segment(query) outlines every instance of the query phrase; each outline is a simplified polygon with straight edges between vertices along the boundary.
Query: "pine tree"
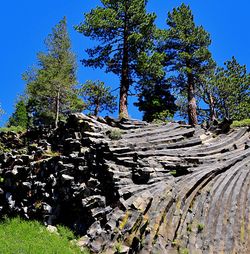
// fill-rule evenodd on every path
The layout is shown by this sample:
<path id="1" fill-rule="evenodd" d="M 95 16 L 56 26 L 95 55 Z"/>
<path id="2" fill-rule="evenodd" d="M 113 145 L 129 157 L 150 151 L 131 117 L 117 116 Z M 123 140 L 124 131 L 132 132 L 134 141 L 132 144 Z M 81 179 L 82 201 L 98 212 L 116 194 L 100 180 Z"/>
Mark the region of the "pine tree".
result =
<path id="1" fill-rule="evenodd" d="M 111 94 L 111 88 L 106 86 L 105 86 L 104 82 L 99 81 L 94 81 L 88 80 L 82 87 L 80 91 L 80 95 L 82 96 L 85 103 L 85 109 L 89 111 L 96 116 L 101 112 L 104 110 L 108 111 L 112 113 L 116 110 L 116 97 Z"/>
<path id="2" fill-rule="evenodd" d="M 120 76 L 120 88 L 119 111 L 120 118 L 123 117 L 128 118 L 128 112 L 127 108 L 128 104 L 128 94 L 131 86 L 137 73 L 136 71 L 140 54 L 144 52 L 152 46 L 152 40 L 155 28 L 154 21 L 156 17 L 155 14 L 148 14 L 146 11 L 147 0 L 101 0 L 102 6 L 92 10 L 89 13 L 85 14 L 85 21 L 75 28 L 75 29 L 84 35 L 100 42 L 100 44 L 93 48 L 86 50 L 90 58 L 83 60 L 83 65 L 98 68 L 106 67 L 106 72 L 111 72 Z"/>
<path id="3" fill-rule="evenodd" d="M 151 53 L 151 55 L 143 54 L 140 58 L 140 63 L 138 71 L 140 79 L 139 78 L 137 89 L 139 91 L 138 96 L 138 102 L 134 103 L 137 107 L 138 106 L 140 111 L 143 111 L 143 120 L 149 122 L 158 121 L 164 121 L 168 119 L 173 117 L 176 110 L 175 100 L 174 96 L 170 93 L 171 84 L 169 80 L 165 78 L 166 74 L 163 68 L 163 63 L 165 58 L 165 54 L 159 53 L 155 48 Z"/>
<path id="4" fill-rule="evenodd" d="M 179 7 L 174 9 L 172 12 L 168 13 L 167 24 L 169 28 L 166 32 L 166 39 L 162 43 L 162 49 L 166 54 L 166 65 L 169 71 L 173 72 L 175 76 L 173 80 L 180 91 L 180 93 L 187 95 L 188 105 L 188 114 L 189 124 L 195 125 L 198 124 L 197 116 L 196 87 L 200 85 L 204 80 L 204 76 L 209 68 L 211 68 L 211 55 L 208 49 L 208 47 L 211 43 L 209 34 L 204 29 L 202 26 L 196 26 L 194 20 L 190 7 L 183 4 Z"/>
<path id="5" fill-rule="evenodd" d="M 29 98 L 29 109 L 37 123 L 52 124 L 57 127 L 59 119 L 63 119 L 69 113 L 82 110 L 83 104 L 78 97 L 76 87 L 76 66 L 75 57 L 71 50 L 71 44 L 67 30 L 66 17 L 55 26 L 55 27 L 50 35 L 46 39 L 45 44 L 47 48 L 46 52 L 38 54 L 38 68 L 25 73 L 24 78 L 27 83 L 27 94 Z"/>
<path id="6" fill-rule="evenodd" d="M 1 103 L 0 105 L 0 120 L 1 118 L 1 117 L 4 113 L 4 111 L 1 106 Z"/>
<path id="7" fill-rule="evenodd" d="M 233 56 L 232 59 L 224 63 L 224 67 L 217 67 L 214 73 L 207 81 L 203 88 L 203 98 L 206 103 L 210 106 L 210 114 L 211 116 L 214 110 L 215 114 L 219 119 L 226 118 L 233 120 L 242 120 L 250 117 L 250 74 L 248 74 L 245 65 L 240 65 Z"/>
<path id="8" fill-rule="evenodd" d="M 15 110 L 11 117 L 9 118 L 7 126 L 8 124 L 9 128 L 11 126 L 22 127 L 23 129 L 27 129 L 29 120 L 28 117 L 27 104 L 24 98 L 20 98 L 18 102 L 16 103 Z"/>

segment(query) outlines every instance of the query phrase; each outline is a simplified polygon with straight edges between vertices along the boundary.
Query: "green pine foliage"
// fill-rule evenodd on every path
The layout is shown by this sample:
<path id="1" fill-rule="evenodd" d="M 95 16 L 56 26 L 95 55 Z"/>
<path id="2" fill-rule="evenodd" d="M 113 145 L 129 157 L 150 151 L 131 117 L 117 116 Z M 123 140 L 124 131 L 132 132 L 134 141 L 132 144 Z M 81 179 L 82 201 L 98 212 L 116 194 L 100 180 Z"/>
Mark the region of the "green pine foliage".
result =
<path id="1" fill-rule="evenodd" d="M 150 122 L 157 121 L 164 121 L 170 118 L 172 118 L 176 110 L 175 100 L 174 96 L 170 93 L 171 85 L 169 79 L 165 78 L 166 74 L 163 65 L 165 57 L 164 53 L 157 52 L 157 46 L 156 47 L 140 56 L 138 70 L 139 75 L 139 79 L 137 87 L 138 95 L 138 101 L 134 105 L 138 106 L 139 110 L 143 112 L 143 120 Z M 156 45 L 157 45 L 157 41 L 155 41 Z"/>
<path id="2" fill-rule="evenodd" d="M 203 92 L 205 98 L 204 100 L 208 103 L 211 109 L 211 100 L 208 98 L 212 98 L 217 117 L 220 119 L 226 118 L 239 121 L 250 117 L 250 75 L 247 71 L 245 65 L 240 65 L 233 56 L 232 59 L 224 63 L 224 67 L 217 67 L 213 74 L 208 80 L 204 87 Z"/>
<path id="3" fill-rule="evenodd" d="M 144 83 L 144 84 L 141 88 L 141 92 L 138 97 L 138 102 L 134 105 L 138 106 L 140 111 L 143 111 L 143 120 L 148 122 L 152 122 L 157 120 L 164 121 L 173 117 L 176 110 L 176 107 L 174 102 L 174 98 L 171 94 L 169 89 L 170 87 L 169 83 L 165 80 L 157 80 L 155 81 L 151 80 L 148 84 Z"/>
<path id="4" fill-rule="evenodd" d="M 78 93 L 76 87 L 77 82 L 76 79 L 76 67 L 75 56 L 71 50 L 71 44 L 67 30 L 66 17 L 55 26 L 52 32 L 48 37 L 45 42 L 47 48 L 46 52 L 38 54 L 38 68 L 25 72 L 24 79 L 27 83 L 27 93 L 29 100 L 29 110 L 33 115 L 34 122 L 39 124 L 39 123 L 57 126 L 59 120 L 63 120 L 68 113 L 80 111 L 83 109 L 83 103 L 78 97 Z"/>
<path id="5" fill-rule="evenodd" d="M 106 72 L 112 72 L 120 77 L 120 86 L 119 113 L 120 117 L 128 118 L 128 109 L 127 111 L 129 90 L 134 81 L 136 74 L 137 76 L 138 59 L 143 53 L 153 46 L 153 40 L 155 29 L 154 21 L 157 15 L 153 14 L 148 14 L 146 11 L 147 0 L 119 0 L 115 1 L 111 0 L 101 0 L 102 5 L 85 14 L 85 19 L 81 24 L 75 27 L 77 31 L 94 40 L 99 41 L 98 45 L 90 49 L 87 49 L 88 58 L 82 61 L 85 66 L 97 68 L 105 68 Z"/>
<path id="6" fill-rule="evenodd" d="M 0 121 L 2 117 L 2 115 L 4 115 L 4 111 L 1 106 L 1 103 L 0 106 Z"/>
<path id="7" fill-rule="evenodd" d="M 86 251 L 81 252 L 80 248 L 74 244 L 70 242 L 74 237 L 72 232 L 66 228 L 62 227 L 58 227 L 58 234 L 48 232 L 46 228 L 39 223 L 35 221 L 24 221 L 18 218 L 13 219 L 8 219 L 1 222 L 0 227 L 0 239 L 1 253 L 6 254 L 20 253 L 31 254 L 58 254 L 76 254 L 80 253 L 85 254 L 89 253 Z"/>
<path id="8" fill-rule="evenodd" d="M 2 108 L 0 103 L 0 115 L 1 117 L 4 113 L 3 109 Z"/>
<path id="9" fill-rule="evenodd" d="M 198 123 L 197 116 L 196 89 L 204 80 L 205 75 L 211 67 L 212 64 L 211 55 L 208 49 L 211 42 L 209 34 L 205 31 L 203 27 L 195 24 L 192 12 L 189 6 L 183 4 L 179 7 L 173 9 L 173 11 L 168 13 L 167 24 L 169 28 L 165 33 L 165 40 L 162 41 L 160 49 L 166 53 L 166 60 L 165 64 L 168 71 L 173 73 L 172 81 L 181 94 L 186 94 L 188 103 L 187 107 L 189 124 L 195 125 Z"/>
<path id="10" fill-rule="evenodd" d="M 15 110 L 11 117 L 9 118 L 7 126 L 9 127 L 13 126 L 14 127 L 20 127 L 25 130 L 26 128 L 27 130 L 29 120 L 28 117 L 27 104 L 24 99 L 21 98 L 17 103 L 15 107 Z"/>
<path id="11" fill-rule="evenodd" d="M 112 95 L 111 91 L 111 87 L 105 86 L 104 82 L 98 81 L 100 80 L 94 81 L 89 80 L 84 84 L 83 84 L 80 90 L 80 95 L 82 96 L 85 103 L 85 108 L 92 114 L 96 116 L 101 112 L 105 110 L 110 112 L 113 113 L 116 109 L 116 97 Z"/>

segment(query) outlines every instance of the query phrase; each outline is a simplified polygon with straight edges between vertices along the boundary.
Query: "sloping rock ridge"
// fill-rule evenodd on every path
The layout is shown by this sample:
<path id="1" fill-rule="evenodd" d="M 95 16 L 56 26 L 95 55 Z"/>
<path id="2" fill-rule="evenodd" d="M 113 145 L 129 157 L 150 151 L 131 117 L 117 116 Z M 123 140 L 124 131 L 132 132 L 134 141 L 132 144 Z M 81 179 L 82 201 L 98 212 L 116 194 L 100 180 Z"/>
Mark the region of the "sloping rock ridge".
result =
<path id="1" fill-rule="evenodd" d="M 74 114 L 69 117 L 67 123 L 61 124 L 57 130 L 35 129 L 21 135 L 10 133 L 0 135 L 0 141 L 6 145 L 5 150 L 0 156 L 0 215 L 17 215 L 31 219 L 38 219 L 49 225 L 64 224 L 72 228 L 82 236 L 78 244 L 83 247 L 87 246 L 93 253 L 170 253 L 238 253 L 245 254 L 250 253 L 250 151 L 249 128 L 228 129 L 222 128 L 210 131 L 197 127 L 175 123 L 159 124 L 151 124 L 134 120 L 125 120 L 117 121 L 111 118 L 100 118 L 88 117 L 82 114 Z"/>

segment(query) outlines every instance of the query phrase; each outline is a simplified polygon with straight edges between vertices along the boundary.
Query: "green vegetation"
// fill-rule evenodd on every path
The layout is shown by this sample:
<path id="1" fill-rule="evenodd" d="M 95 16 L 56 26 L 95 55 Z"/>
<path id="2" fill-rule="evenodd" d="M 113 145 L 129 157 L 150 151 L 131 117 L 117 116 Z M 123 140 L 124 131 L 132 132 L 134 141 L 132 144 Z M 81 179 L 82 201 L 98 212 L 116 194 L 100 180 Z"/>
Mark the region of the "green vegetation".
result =
<path id="1" fill-rule="evenodd" d="M 231 126 L 232 127 L 245 127 L 250 126 L 250 119 L 243 119 L 245 120 L 238 121 L 234 121 Z"/>
<path id="2" fill-rule="evenodd" d="M 8 123 L 8 127 L 13 127 L 22 128 L 23 130 L 27 129 L 28 125 L 29 118 L 28 120 L 28 118 L 27 103 L 24 98 L 20 98 L 15 107 L 15 110 L 11 117 L 9 118 Z"/>
<path id="3" fill-rule="evenodd" d="M 192 225 L 190 224 L 187 225 L 187 230 L 188 232 L 192 232 Z"/>
<path id="4" fill-rule="evenodd" d="M 187 100 L 187 111 L 189 124 L 195 125 L 198 124 L 196 98 L 196 90 L 198 85 L 203 82 L 204 78 L 211 66 L 211 54 L 208 49 L 211 42 L 210 35 L 206 32 L 202 26 L 196 26 L 192 12 L 189 6 L 182 4 L 179 8 L 174 8 L 172 12 L 168 13 L 167 24 L 169 28 L 165 33 L 165 37 L 162 43 L 161 49 L 165 51 L 167 60 L 166 64 L 172 71 L 178 73 L 173 76 L 173 81 L 180 94 L 186 96 Z"/>
<path id="5" fill-rule="evenodd" d="M 111 140 L 118 140 L 122 138 L 122 133 L 120 129 L 116 128 L 112 129 L 111 131 L 109 131 L 108 135 Z"/>
<path id="6" fill-rule="evenodd" d="M 0 133 L 2 132 L 6 133 L 9 132 L 13 132 L 20 133 L 26 131 L 24 130 L 26 129 L 21 126 L 11 126 L 9 127 L 4 127 L 0 128 Z"/>
<path id="7" fill-rule="evenodd" d="M 115 253 L 117 254 L 122 253 L 122 246 L 121 242 L 118 241 L 118 243 L 117 241 L 114 247 Z"/>
<path id="8" fill-rule="evenodd" d="M 0 119 L 1 117 L 4 113 L 4 111 L 1 106 L 1 103 L 0 106 Z"/>
<path id="9" fill-rule="evenodd" d="M 169 171 L 169 175 L 170 174 L 174 176 L 178 175 L 177 174 L 177 170 L 173 170 Z"/>
<path id="10" fill-rule="evenodd" d="M 59 152 L 55 151 L 47 151 L 43 153 L 43 156 L 48 157 L 57 157 L 61 155 Z"/>
<path id="11" fill-rule="evenodd" d="M 186 248 L 180 248 L 179 250 L 179 254 L 189 254 L 189 250 Z"/>
<path id="12" fill-rule="evenodd" d="M 247 72 L 246 65 L 240 65 L 233 56 L 232 59 L 224 63 L 224 67 L 217 67 L 210 76 L 207 77 L 207 83 L 203 86 L 201 94 L 204 101 L 209 105 L 210 115 L 210 119 L 212 120 L 216 118 L 222 119 L 226 117 L 226 118 L 234 120 L 242 120 L 250 117 L 250 76 Z"/>
<path id="13" fill-rule="evenodd" d="M 115 1 L 111 0 L 101 0 L 102 6 L 92 9 L 89 13 L 85 14 L 85 19 L 80 25 L 76 26 L 76 30 L 89 38 L 100 42 L 95 48 L 85 50 L 89 54 L 89 58 L 82 61 L 85 66 L 100 68 L 106 67 L 106 72 L 112 72 L 120 77 L 120 88 L 119 111 L 119 115 L 120 117 L 128 118 L 128 112 L 127 107 L 129 90 L 134 81 L 140 62 L 140 56 L 153 47 L 153 39 L 156 27 L 155 27 L 154 23 L 156 16 L 155 14 L 148 14 L 146 11 L 146 5 L 147 1 L 143 0 L 132 0 L 128 1 L 120 0 Z"/>
<path id="14" fill-rule="evenodd" d="M 202 232 L 205 226 L 204 224 L 199 223 L 197 226 L 198 234 L 199 232 L 200 234 L 201 230 Z"/>
<path id="15" fill-rule="evenodd" d="M 82 22 L 74 27 L 76 31 L 94 41 L 93 47 L 86 49 L 87 56 L 81 61 L 85 67 L 101 68 L 116 75 L 120 78 L 120 86 L 112 91 L 119 89 L 119 118 L 129 118 L 128 109 L 128 96 L 136 96 L 137 100 L 133 103 L 143 114 L 143 120 L 150 122 L 163 122 L 173 118 L 177 112 L 179 117 L 188 119 L 189 124 L 193 125 L 210 120 L 227 118 L 236 121 L 241 121 L 250 117 L 250 75 L 247 71 L 247 67 L 238 63 L 235 57 L 225 62 L 224 67 L 219 67 L 212 58 L 209 48 L 211 41 L 209 33 L 201 26 L 197 25 L 189 5 L 182 4 L 168 12 L 165 29 L 159 29 L 155 24 L 156 14 L 146 12 L 148 0 L 132 0 L 126 1 L 100 0 L 100 5 L 86 13 Z M 103 109 L 112 113 L 116 110 L 116 97 L 112 95 L 111 87 L 104 86 L 104 82 L 88 80 L 84 85 L 79 85 L 76 75 L 76 57 L 72 52 L 70 39 L 67 30 L 66 18 L 63 18 L 54 28 L 45 41 L 46 51 L 37 55 L 38 64 L 24 73 L 23 78 L 26 83 L 26 89 L 23 96 L 18 101 L 14 112 L 9 119 L 7 126 L 27 129 L 27 126 L 44 125 L 57 127 L 60 120 L 64 120 L 71 113 L 80 112 L 86 108 L 92 115 L 98 115 Z M 235 122 L 232 126 L 240 126 L 245 124 Z M 4 113 L 0 105 L 0 117 Z M 205 103 L 209 107 L 199 108 Z"/>
<path id="16" fill-rule="evenodd" d="M 76 87 L 76 63 L 75 56 L 71 51 L 71 43 L 67 31 L 66 18 L 65 18 L 59 22 L 48 37 L 45 42 L 47 48 L 47 52 L 38 54 L 38 68 L 32 69 L 26 72 L 23 77 L 27 84 L 28 108 L 33 117 L 33 122 L 40 124 L 50 124 L 57 127 L 59 119 L 60 121 L 71 112 L 77 112 L 83 110 L 83 103 L 78 97 L 78 93 Z"/>
<path id="17" fill-rule="evenodd" d="M 69 253 L 75 254 L 80 253 L 85 254 L 88 252 L 81 252 L 79 248 L 70 241 L 74 239 L 74 236 L 72 232 L 66 228 L 62 227 L 58 227 L 58 234 L 54 233 L 50 233 L 44 226 L 35 221 L 24 221 L 18 218 L 13 219 L 8 219 L 4 221 L 0 224 L 0 243 L 1 253 L 6 254 L 20 253 L 31 254 L 45 254 L 71 254 Z"/>
<path id="18" fill-rule="evenodd" d="M 84 84 L 83 84 L 81 89 L 80 90 L 80 95 L 82 96 L 85 103 L 85 108 L 90 111 L 93 115 L 98 116 L 99 112 L 104 110 L 108 111 L 112 113 L 116 110 L 116 97 L 111 94 L 111 88 L 105 86 L 104 82 L 99 81 L 99 80 L 94 82 L 94 81 L 89 80 Z"/>
<path id="19" fill-rule="evenodd" d="M 5 146 L 1 141 L 0 144 L 0 155 L 7 152 L 10 152 L 10 149 Z"/>

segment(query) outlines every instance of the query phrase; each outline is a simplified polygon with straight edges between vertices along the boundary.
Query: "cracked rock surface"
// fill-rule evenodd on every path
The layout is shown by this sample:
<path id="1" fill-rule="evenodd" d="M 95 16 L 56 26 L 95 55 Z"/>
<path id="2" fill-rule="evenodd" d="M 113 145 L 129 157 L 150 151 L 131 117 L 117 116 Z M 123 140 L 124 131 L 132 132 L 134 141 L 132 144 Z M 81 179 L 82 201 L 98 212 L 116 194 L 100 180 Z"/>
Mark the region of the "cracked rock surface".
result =
<path id="1" fill-rule="evenodd" d="M 89 117 L 82 114 L 75 114 L 70 116 L 67 122 L 54 131 L 43 129 L 35 129 L 21 135 L 12 133 L 0 135 L 0 139 L 10 150 L 0 153 L 0 215 L 18 215 L 31 219 L 40 219 L 47 225 L 65 224 L 83 236 L 78 242 L 81 247 L 87 246 L 94 253 L 168 253 L 250 253 L 250 150 L 249 127 L 227 130 L 223 129 L 210 132 L 201 128 L 176 123 L 160 124 L 150 124 L 135 120 L 120 120 Z M 119 138 L 112 134 L 120 132 Z"/>

